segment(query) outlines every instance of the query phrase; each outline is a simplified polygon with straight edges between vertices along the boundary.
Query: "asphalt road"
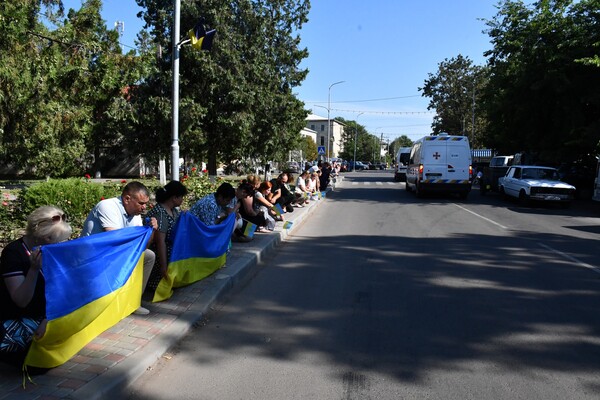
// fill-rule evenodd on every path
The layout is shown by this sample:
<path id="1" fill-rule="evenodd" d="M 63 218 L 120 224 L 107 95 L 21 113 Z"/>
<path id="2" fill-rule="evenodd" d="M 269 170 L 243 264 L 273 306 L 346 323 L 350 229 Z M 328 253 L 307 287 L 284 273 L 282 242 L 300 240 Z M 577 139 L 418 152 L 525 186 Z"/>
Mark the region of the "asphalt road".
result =
<path id="1" fill-rule="evenodd" d="M 264 267 L 253 281 L 193 332 L 126 393 L 134 399 L 600 399 L 600 213 L 596 204 L 575 203 L 569 210 L 546 206 L 523 207 L 494 195 L 482 197 L 474 191 L 465 202 L 445 195 L 419 199 L 404 190 L 404 184 L 393 182 L 390 171 L 348 173 L 343 183 Z"/>

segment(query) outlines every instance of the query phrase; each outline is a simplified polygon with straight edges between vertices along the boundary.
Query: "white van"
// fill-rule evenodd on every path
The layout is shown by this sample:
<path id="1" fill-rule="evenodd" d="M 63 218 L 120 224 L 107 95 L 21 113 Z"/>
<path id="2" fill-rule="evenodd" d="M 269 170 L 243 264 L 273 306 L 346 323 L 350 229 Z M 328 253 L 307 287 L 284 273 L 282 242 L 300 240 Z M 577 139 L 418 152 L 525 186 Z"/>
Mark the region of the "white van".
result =
<path id="1" fill-rule="evenodd" d="M 435 192 L 456 193 L 462 198 L 466 198 L 470 192 L 473 176 L 471 152 L 467 136 L 455 136 L 442 133 L 436 136 L 427 136 L 416 141 L 412 147 L 406 174 L 406 191 L 414 190 L 418 197 L 427 192 Z"/>
<path id="2" fill-rule="evenodd" d="M 402 182 L 406 180 L 406 171 L 408 163 L 410 156 L 411 147 L 401 147 L 397 152 L 395 161 L 394 181 L 398 182 Z"/>

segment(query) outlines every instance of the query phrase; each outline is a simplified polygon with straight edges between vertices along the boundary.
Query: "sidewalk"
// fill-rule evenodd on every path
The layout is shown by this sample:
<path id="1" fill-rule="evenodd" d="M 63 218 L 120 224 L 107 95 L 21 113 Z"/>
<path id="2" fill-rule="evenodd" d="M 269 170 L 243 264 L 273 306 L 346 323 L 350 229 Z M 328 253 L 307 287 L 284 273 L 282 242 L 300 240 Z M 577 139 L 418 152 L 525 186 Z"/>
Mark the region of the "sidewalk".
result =
<path id="1" fill-rule="evenodd" d="M 157 361 L 167 350 L 178 342 L 196 324 L 202 321 L 217 303 L 254 276 L 258 271 L 258 264 L 297 228 L 325 200 L 311 201 L 309 205 L 285 214 L 286 220 L 294 223 L 289 230 L 282 230 L 282 224 L 278 223 L 275 231 L 270 233 L 256 233 L 251 243 L 234 243 L 225 266 L 209 277 L 187 287 L 176 289 L 172 298 L 164 302 L 147 305 L 151 312 L 148 316 L 131 315 L 97 337 L 66 363 L 49 371 L 45 375 L 31 376 L 34 383 L 28 382 L 23 390 L 23 377 L 20 371 L 0 363 L 0 399 L 34 400 L 73 399 L 91 400 L 109 398 L 119 398 L 123 390 Z"/>

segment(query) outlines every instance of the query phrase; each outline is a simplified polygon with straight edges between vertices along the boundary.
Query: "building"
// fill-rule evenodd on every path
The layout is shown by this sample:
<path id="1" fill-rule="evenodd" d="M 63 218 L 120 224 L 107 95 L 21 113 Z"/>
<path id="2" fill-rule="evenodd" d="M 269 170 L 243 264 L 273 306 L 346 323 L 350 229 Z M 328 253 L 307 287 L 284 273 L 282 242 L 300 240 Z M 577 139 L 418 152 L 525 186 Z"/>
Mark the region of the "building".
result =
<path id="1" fill-rule="evenodd" d="M 324 146 L 327 152 L 327 138 L 328 134 L 327 125 L 328 117 L 323 117 L 313 114 L 309 114 L 306 118 L 306 127 L 312 131 L 315 131 L 316 135 L 316 142 L 317 146 Z M 344 124 L 331 118 L 330 121 L 330 142 L 329 149 L 331 153 L 328 158 L 338 157 L 343 145 L 342 138 L 345 126 Z"/>

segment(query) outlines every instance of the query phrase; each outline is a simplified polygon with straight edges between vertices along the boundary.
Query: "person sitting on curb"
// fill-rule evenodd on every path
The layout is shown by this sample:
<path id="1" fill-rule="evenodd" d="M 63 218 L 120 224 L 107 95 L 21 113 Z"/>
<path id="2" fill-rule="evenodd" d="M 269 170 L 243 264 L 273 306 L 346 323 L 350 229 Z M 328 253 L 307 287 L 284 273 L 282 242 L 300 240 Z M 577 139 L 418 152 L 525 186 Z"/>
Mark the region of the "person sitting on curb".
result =
<path id="1" fill-rule="evenodd" d="M 322 193 L 326 191 L 329 184 L 330 177 L 331 171 L 331 166 L 328 162 L 324 162 L 322 166 L 321 173 L 319 180 L 319 189 Z"/>
<path id="2" fill-rule="evenodd" d="M 230 214 L 237 211 L 238 204 L 233 201 L 236 197 L 236 192 L 232 185 L 226 182 L 218 187 L 215 193 L 211 193 L 201 198 L 191 207 L 190 212 L 192 214 L 201 220 L 205 225 L 209 226 L 216 225 L 224 221 L 228 216 Z M 228 207 L 231 203 L 234 207 Z"/>
<path id="3" fill-rule="evenodd" d="M 123 189 L 121 196 L 100 201 L 89 213 L 84 223 L 80 236 L 83 237 L 103 232 L 126 228 L 136 226 L 143 226 L 141 214 L 145 212 L 149 199 L 149 192 L 146 186 L 140 182 L 132 181 L 127 184 Z M 142 293 L 144 293 L 148 281 L 155 262 L 155 253 L 149 249 L 145 249 L 144 254 L 143 274 L 142 287 Z M 149 309 L 141 306 L 133 313 L 139 315 L 145 315 L 149 314 Z M 148 223 L 155 231 L 158 227 L 156 218 L 152 217 Z"/>
<path id="4" fill-rule="evenodd" d="M 297 196 L 296 203 L 297 207 L 303 207 L 303 205 L 309 203 L 309 194 L 307 186 L 307 179 L 309 176 L 309 172 L 304 170 L 298 177 L 296 182 L 295 191 L 295 195 Z"/>
<path id="5" fill-rule="evenodd" d="M 151 247 L 157 255 L 156 260 L 147 285 L 147 290 L 155 291 L 161 279 L 167 277 L 167 269 L 173 245 L 172 236 L 172 231 L 179 216 L 180 212 L 179 208 L 188 192 L 187 188 L 180 181 L 171 181 L 166 185 L 157 189 L 155 193 L 156 205 L 147 213 L 147 217 L 156 218 L 157 222 L 157 228 L 152 241 Z"/>
<path id="6" fill-rule="evenodd" d="M 284 172 L 279 175 L 276 179 L 271 180 L 272 187 L 271 192 L 267 198 L 270 202 L 274 204 L 278 204 L 287 212 L 293 212 L 294 210 L 292 203 L 296 198 L 296 197 L 291 191 L 288 183 L 289 175 Z"/>
<path id="7" fill-rule="evenodd" d="M 319 189 L 318 191 L 319 181 L 319 176 L 317 172 L 312 172 L 314 173 L 311 173 L 307 183 L 307 191 L 313 200 L 318 199 L 318 195 Z"/>
<path id="8" fill-rule="evenodd" d="M 236 219 L 236 228 L 233 233 L 232 237 L 232 241 L 239 242 L 248 242 L 252 240 L 252 237 L 246 236 L 243 231 L 244 224 L 243 219 L 258 226 L 263 226 L 267 224 L 263 217 L 255 212 L 252 205 L 255 190 L 252 184 L 242 181 L 237 188 L 235 197 L 228 206 L 230 208 L 236 208 L 237 212 Z"/>
<path id="9" fill-rule="evenodd" d="M 270 192 L 272 186 L 270 182 L 262 182 L 259 187 L 254 196 L 254 208 L 257 212 L 262 213 L 266 221 L 266 228 L 271 231 L 273 231 L 275 227 L 275 221 L 277 220 L 284 221 L 284 217 L 282 215 L 278 217 L 275 213 L 272 208 L 274 204 L 272 203 L 266 198 Z"/>
<path id="10" fill-rule="evenodd" d="M 38 246 L 65 241 L 69 238 L 72 232 L 71 226 L 66 222 L 66 215 L 61 209 L 53 206 L 42 206 L 33 211 L 27 219 L 27 225 L 24 235 L 20 238 L 8 244 L 3 250 L 0 257 L 0 271 L 2 278 L 0 285 L 0 349 L 0 360 L 16 365 L 22 365 L 34 337 L 40 338 L 45 334 L 46 314 L 45 281 L 42 271 L 42 254 Z"/>
<path id="11" fill-rule="evenodd" d="M 240 216 L 245 220 L 257 226 L 256 232 L 260 232 L 266 229 L 267 222 L 262 213 L 258 212 L 254 207 L 254 200 L 255 192 L 259 187 L 261 182 L 260 178 L 255 175 L 248 175 L 247 179 L 243 180 L 237 190 L 241 189 L 250 195 L 238 199 L 241 204 L 239 211 Z"/>

